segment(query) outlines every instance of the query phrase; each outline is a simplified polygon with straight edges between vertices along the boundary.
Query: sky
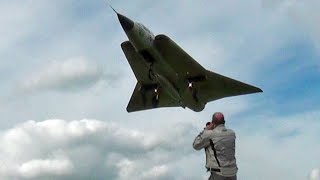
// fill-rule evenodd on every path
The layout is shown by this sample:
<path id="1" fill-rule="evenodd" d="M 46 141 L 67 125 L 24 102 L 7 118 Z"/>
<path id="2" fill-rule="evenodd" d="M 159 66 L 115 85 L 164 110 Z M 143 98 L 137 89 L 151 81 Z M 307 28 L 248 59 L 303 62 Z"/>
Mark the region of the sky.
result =
<path id="1" fill-rule="evenodd" d="M 136 82 L 134 75 L 120 47 L 120 43 L 127 40 L 115 14 L 105 0 L 60 0 L 52 1 L 32 0 L 18 1 L 1 0 L 0 5 L 0 141 L 0 179 L 45 179 L 113 179 L 117 180 L 134 179 L 207 179 L 209 175 L 204 168 L 205 162 L 204 151 L 197 151 L 192 148 L 192 142 L 215 111 L 220 111 L 225 114 L 227 127 L 233 129 L 237 134 L 236 149 L 236 156 L 239 169 L 238 179 L 254 180 L 259 179 L 320 180 L 320 103 L 320 26 L 318 22 L 320 1 L 316 0 L 251 0 L 171 1 L 167 0 L 157 1 L 140 0 L 127 2 L 121 1 L 108 1 L 116 10 L 135 21 L 141 22 L 155 34 L 165 34 L 170 37 L 202 65 L 212 71 L 263 88 L 263 93 L 225 98 L 209 103 L 203 111 L 198 113 L 188 109 L 176 108 L 166 108 L 130 113 L 126 113 L 126 107 Z"/>

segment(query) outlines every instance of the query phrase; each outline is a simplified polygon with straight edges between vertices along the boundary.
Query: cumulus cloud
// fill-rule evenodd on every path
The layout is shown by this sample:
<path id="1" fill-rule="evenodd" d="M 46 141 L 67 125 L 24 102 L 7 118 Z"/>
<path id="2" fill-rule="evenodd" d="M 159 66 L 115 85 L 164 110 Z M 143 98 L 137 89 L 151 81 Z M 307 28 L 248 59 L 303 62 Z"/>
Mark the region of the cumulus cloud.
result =
<path id="1" fill-rule="evenodd" d="M 143 179 L 168 179 L 169 169 L 169 167 L 165 165 L 162 165 L 153 167 L 148 171 L 143 173 L 142 178 Z"/>
<path id="2" fill-rule="evenodd" d="M 37 177 L 43 175 L 53 176 L 55 175 L 59 176 L 60 175 L 70 174 L 72 170 L 73 166 L 73 164 L 67 159 L 47 159 L 43 160 L 39 159 L 35 159 L 28 162 L 23 163 L 19 168 L 18 171 L 19 173 L 22 177 L 31 178 Z"/>
<path id="3" fill-rule="evenodd" d="M 78 58 L 74 58 L 68 59 L 64 61 L 56 61 L 51 63 L 46 66 L 41 68 L 40 70 L 35 72 L 25 79 L 21 84 L 22 91 L 23 90 L 31 91 L 36 90 L 64 90 L 77 89 L 82 87 L 86 87 L 90 86 L 100 80 L 104 75 L 101 68 L 100 68 L 95 64 L 90 62 L 86 59 L 82 57 Z"/>
<path id="4" fill-rule="evenodd" d="M 158 157 L 157 152 L 162 151 L 168 152 L 172 150 L 173 144 L 154 134 L 123 128 L 116 124 L 93 120 L 67 121 L 55 119 L 40 122 L 28 121 L 1 133 L 0 138 L 2 143 L 0 146 L 0 179 L 7 179 L 15 178 L 20 179 L 33 179 L 38 178 L 45 179 L 51 177 L 59 178 L 63 179 L 91 177 L 95 179 L 165 179 L 173 173 L 166 164 L 165 158 Z"/>

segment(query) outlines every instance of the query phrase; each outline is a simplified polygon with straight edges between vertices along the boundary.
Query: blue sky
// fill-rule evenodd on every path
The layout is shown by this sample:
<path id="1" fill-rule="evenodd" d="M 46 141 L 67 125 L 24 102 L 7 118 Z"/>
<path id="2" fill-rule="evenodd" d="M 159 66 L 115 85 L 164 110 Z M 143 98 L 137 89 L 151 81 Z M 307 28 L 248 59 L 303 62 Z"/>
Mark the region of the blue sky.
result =
<path id="1" fill-rule="evenodd" d="M 227 125 L 237 132 L 237 157 L 239 168 L 239 179 L 253 180 L 258 179 L 319 179 L 320 157 L 319 129 L 320 67 L 319 61 L 320 51 L 320 29 L 318 24 L 320 3 L 315 0 L 299 1 L 295 0 L 263 1 L 246 0 L 240 1 L 203 1 L 199 2 L 171 1 L 154 2 L 142 0 L 134 2 L 109 1 L 115 9 L 134 20 L 142 23 L 156 34 L 164 33 L 172 38 L 204 67 L 213 71 L 262 88 L 263 93 L 227 98 L 209 103 L 204 111 L 198 113 L 180 108 L 168 108 L 127 114 L 125 109 L 136 82 L 135 78 L 119 45 L 127 39 L 115 15 L 106 2 L 98 0 L 90 1 L 52 1 L 29 0 L 24 2 L 12 1 L 0 1 L 0 76 L 0 112 L 1 116 L 0 127 L 0 175 L 1 179 L 75 179 L 92 177 L 99 179 L 182 179 L 188 177 L 195 179 L 204 179 L 209 177 L 204 168 L 204 153 L 193 150 L 191 145 L 194 139 L 215 111 L 224 111 L 227 121 Z"/>

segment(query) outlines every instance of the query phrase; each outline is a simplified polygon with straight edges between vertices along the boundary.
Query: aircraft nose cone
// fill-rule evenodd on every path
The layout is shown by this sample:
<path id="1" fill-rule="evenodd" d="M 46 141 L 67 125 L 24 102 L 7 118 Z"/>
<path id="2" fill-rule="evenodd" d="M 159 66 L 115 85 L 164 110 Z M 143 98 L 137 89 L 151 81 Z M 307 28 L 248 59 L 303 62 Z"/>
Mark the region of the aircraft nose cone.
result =
<path id="1" fill-rule="evenodd" d="M 123 28 L 125 32 L 126 32 L 130 31 L 133 27 L 134 26 L 134 22 L 128 18 L 120 14 L 117 14 L 119 20 L 121 25 Z"/>

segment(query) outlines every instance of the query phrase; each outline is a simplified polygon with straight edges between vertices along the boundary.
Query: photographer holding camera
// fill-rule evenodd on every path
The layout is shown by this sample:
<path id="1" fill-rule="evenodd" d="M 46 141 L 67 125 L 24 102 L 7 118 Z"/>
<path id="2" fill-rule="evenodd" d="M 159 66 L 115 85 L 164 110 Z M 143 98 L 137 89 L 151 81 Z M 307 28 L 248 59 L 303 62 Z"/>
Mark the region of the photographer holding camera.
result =
<path id="1" fill-rule="evenodd" d="M 235 141 L 236 137 L 234 131 L 225 128 L 225 122 L 224 115 L 220 112 L 215 112 L 212 117 L 212 122 L 207 122 L 206 126 L 202 132 L 196 137 L 193 143 L 194 149 L 199 150 L 205 147 L 206 159 L 206 165 L 207 171 L 210 171 L 211 173 L 209 180 L 236 180 L 237 178 L 236 174 L 238 169 L 236 164 L 235 151 Z"/>

